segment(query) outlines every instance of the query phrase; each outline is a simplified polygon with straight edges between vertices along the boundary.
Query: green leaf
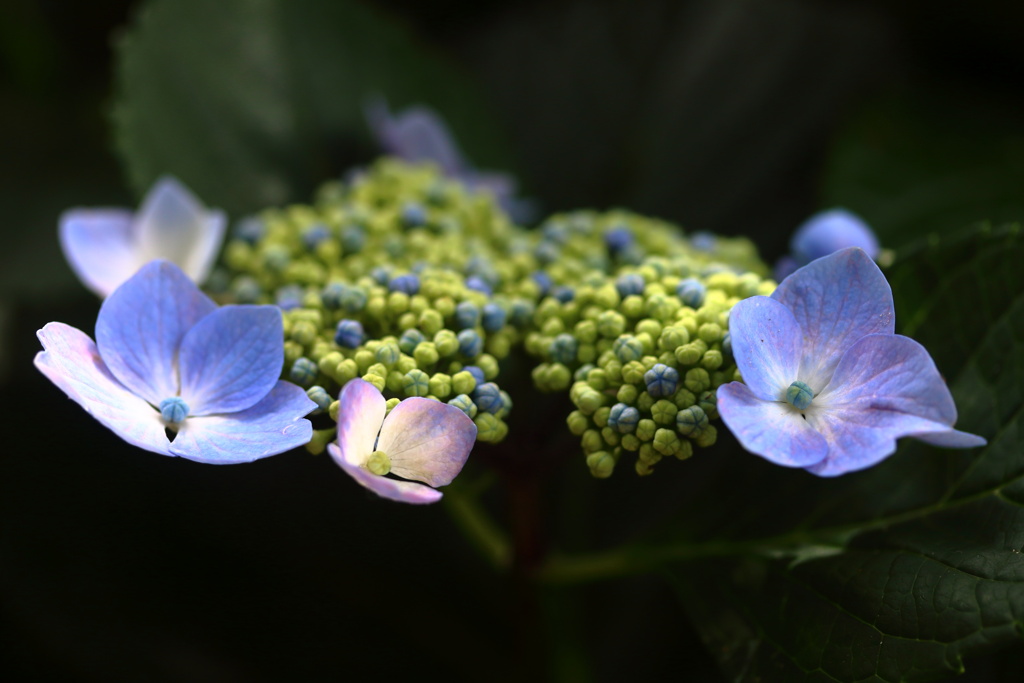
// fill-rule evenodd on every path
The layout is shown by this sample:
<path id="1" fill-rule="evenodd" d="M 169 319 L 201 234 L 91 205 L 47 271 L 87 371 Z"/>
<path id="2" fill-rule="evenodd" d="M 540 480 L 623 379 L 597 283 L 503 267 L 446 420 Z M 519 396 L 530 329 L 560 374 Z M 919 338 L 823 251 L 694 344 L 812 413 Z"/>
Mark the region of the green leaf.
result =
<path id="1" fill-rule="evenodd" d="M 729 502 L 731 517 L 740 523 L 704 530 L 715 542 L 678 541 L 676 546 L 650 546 L 646 551 L 669 560 L 669 575 L 685 607 L 730 676 L 737 680 L 919 681 L 964 671 L 964 659 L 1019 639 L 1024 629 L 1024 308 L 1024 242 L 1018 226 L 984 227 L 938 242 L 932 240 L 900 252 L 888 275 L 895 289 L 901 331 L 912 332 L 932 353 L 950 385 L 961 413 L 957 427 L 984 435 L 989 446 L 969 451 L 939 450 L 905 439 L 896 455 L 876 468 L 827 481 L 786 469 L 739 490 Z M 699 519 L 692 508 L 684 516 Z M 772 514 L 785 506 L 789 513 Z"/>
<path id="2" fill-rule="evenodd" d="M 384 95 L 395 109 L 419 102 L 439 111 L 471 158 L 482 167 L 503 160 L 501 139 L 477 93 L 465 75 L 421 43 L 409 31 L 367 7 L 350 0 L 225 0 L 213 3 L 196 0 L 154 0 L 143 7 L 136 23 L 119 43 L 118 94 L 114 111 L 115 139 L 133 185 L 141 193 L 162 173 L 176 174 L 210 204 L 238 213 L 308 198 L 314 187 L 372 154 L 362 108 L 370 96 Z"/>

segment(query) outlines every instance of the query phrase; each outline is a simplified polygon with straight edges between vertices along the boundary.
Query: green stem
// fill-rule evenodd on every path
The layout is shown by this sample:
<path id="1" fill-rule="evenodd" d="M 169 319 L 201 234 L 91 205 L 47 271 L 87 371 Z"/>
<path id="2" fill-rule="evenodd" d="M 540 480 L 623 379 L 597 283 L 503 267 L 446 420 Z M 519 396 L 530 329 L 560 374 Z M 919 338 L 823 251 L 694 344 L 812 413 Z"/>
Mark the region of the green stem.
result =
<path id="1" fill-rule="evenodd" d="M 483 557 L 497 569 L 504 570 L 509 567 L 511 559 L 510 542 L 480 504 L 478 498 L 482 488 L 479 484 L 468 487 L 458 486 L 454 483 L 446 487 L 442 501 L 449 514 L 466 536 L 476 547 Z"/>

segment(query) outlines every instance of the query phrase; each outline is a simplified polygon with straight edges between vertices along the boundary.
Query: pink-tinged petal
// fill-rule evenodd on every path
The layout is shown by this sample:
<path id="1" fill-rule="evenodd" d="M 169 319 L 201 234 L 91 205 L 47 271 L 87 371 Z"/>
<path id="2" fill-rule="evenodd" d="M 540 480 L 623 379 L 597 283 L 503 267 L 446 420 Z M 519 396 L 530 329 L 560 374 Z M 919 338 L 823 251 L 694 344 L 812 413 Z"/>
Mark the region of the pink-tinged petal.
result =
<path id="1" fill-rule="evenodd" d="M 927 351 L 914 340 L 898 335 L 869 335 L 856 342 L 846 353 L 836 368 L 830 384 L 815 399 L 807 413 L 807 420 L 826 437 L 830 447 L 827 460 L 810 471 L 823 476 L 832 476 L 872 466 L 895 451 L 896 438 L 911 436 L 945 447 L 972 447 L 985 444 L 983 439 L 952 429 L 957 417 L 952 397 Z"/>
<path id="2" fill-rule="evenodd" d="M 37 368 L 67 395 L 101 423 L 130 444 L 156 453 L 169 454 L 169 444 L 158 412 L 145 401 L 132 393 L 116 380 L 105 366 L 93 341 L 84 333 L 63 323 L 51 322 L 36 333 L 45 350 L 37 354 L 34 361 Z"/>
<path id="3" fill-rule="evenodd" d="M 102 297 L 108 296 L 121 284 L 132 276 L 142 264 L 132 249 L 131 237 L 132 213 L 124 209 L 73 209 L 62 214 L 59 225 L 59 239 L 65 257 L 78 278 L 91 290 Z"/>
<path id="4" fill-rule="evenodd" d="M 216 236 L 217 240 L 213 248 L 214 253 L 223 238 L 224 218 L 221 214 L 218 220 L 210 221 L 211 214 L 186 187 L 173 177 L 166 176 L 159 179 L 148 192 L 135 218 L 134 231 L 135 246 L 141 260 L 165 259 L 179 265 L 193 280 L 202 281 L 208 272 L 196 272 L 204 262 L 209 265 L 209 252 L 211 248 L 211 237 Z M 208 234 L 211 229 L 220 235 Z"/>
<path id="5" fill-rule="evenodd" d="M 282 380 L 257 404 L 245 410 L 227 415 L 191 416 L 184 421 L 170 447 L 171 454 L 199 462 L 211 464 L 233 464 L 249 462 L 284 452 L 308 443 L 312 437 L 312 425 L 304 416 L 317 407 L 300 387 Z"/>
<path id="6" fill-rule="evenodd" d="M 180 373 L 180 396 L 189 405 L 191 415 L 237 412 L 255 405 L 276 385 L 284 364 L 282 312 L 275 306 L 229 306 L 217 309 L 196 323 L 182 338 L 178 362 Z"/>
<path id="7" fill-rule="evenodd" d="M 435 400 L 423 398 L 407 398 L 394 407 L 385 419 L 378 440 L 377 449 L 386 453 L 391 463 L 391 472 L 405 479 L 421 481 L 435 487 L 449 484 L 461 470 L 475 442 L 477 431 L 476 425 L 464 412 L 455 407 Z"/>
<path id="8" fill-rule="evenodd" d="M 337 446 L 333 443 L 328 445 L 328 450 L 333 459 L 338 463 L 340 467 L 361 485 L 382 497 L 401 502 L 416 504 L 427 504 L 436 502 L 442 498 L 441 492 L 419 483 L 408 481 L 401 481 L 373 474 L 359 465 L 347 461 Z"/>
<path id="9" fill-rule="evenodd" d="M 795 408 L 787 403 L 762 400 L 750 391 L 749 387 L 737 381 L 721 386 L 717 391 L 718 410 L 722 419 L 744 448 L 774 463 L 789 467 L 806 467 L 822 461 L 828 453 L 828 445 L 823 437 L 813 429 Z"/>
<path id="10" fill-rule="evenodd" d="M 797 379 L 802 355 L 802 331 L 793 315 L 784 305 L 768 297 L 756 296 L 741 301 L 734 306 L 729 317 L 729 328 L 734 356 L 744 382 L 758 398 L 769 401 L 784 400 L 786 389 Z"/>
<path id="11" fill-rule="evenodd" d="M 793 273 L 780 284 L 770 297 L 790 309 L 804 334 L 803 356 L 799 380 L 807 383 L 816 394 L 827 384 L 841 357 L 859 339 L 870 334 L 891 334 L 894 330 L 894 311 L 891 290 L 880 270 L 862 249 L 848 248 L 816 260 Z"/>
<path id="12" fill-rule="evenodd" d="M 361 466 L 373 452 L 377 437 L 386 414 L 386 402 L 381 393 L 371 384 L 359 378 L 348 381 L 339 395 L 338 428 L 338 444 L 341 456 L 349 463 L 356 466 Z"/>
<path id="13" fill-rule="evenodd" d="M 96 342 L 102 359 L 113 375 L 129 390 L 154 405 L 178 392 L 177 354 L 185 333 L 200 320 L 215 310 L 217 306 L 174 264 L 164 261 L 154 261 L 145 265 L 131 278 L 110 295 L 102 304 L 96 325 Z"/>
<path id="14" fill-rule="evenodd" d="M 369 104 L 366 108 L 366 117 L 377 140 L 387 153 L 412 162 L 430 161 L 436 163 L 445 175 L 456 176 L 468 168 L 444 121 L 431 109 L 421 106 L 411 107 L 396 115 L 391 114 L 385 101 L 379 100 Z"/>

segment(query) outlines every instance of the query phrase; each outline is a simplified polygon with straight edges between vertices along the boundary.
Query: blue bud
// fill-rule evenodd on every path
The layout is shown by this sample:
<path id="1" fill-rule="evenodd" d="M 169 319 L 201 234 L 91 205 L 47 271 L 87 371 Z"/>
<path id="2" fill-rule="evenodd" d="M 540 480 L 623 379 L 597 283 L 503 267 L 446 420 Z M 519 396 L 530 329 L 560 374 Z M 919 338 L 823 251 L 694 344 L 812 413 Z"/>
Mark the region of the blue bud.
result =
<path id="1" fill-rule="evenodd" d="M 250 244 L 254 244 L 263 238 L 266 229 L 263 221 L 255 216 L 249 216 L 239 220 L 234 227 L 233 233 L 236 238 L 244 241 Z"/>
<path id="2" fill-rule="evenodd" d="M 289 379 L 296 384 L 304 387 L 308 387 L 315 381 L 319 371 L 318 365 L 308 358 L 300 357 L 294 361 L 289 372 Z"/>
<path id="3" fill-rule="evenodd" d="M 611 254 L 616 254 L 627 248 L 633 244 L 633 234 L 628 228 L 622 227 L 616 227 L 607 231 L 604 236 L 606 246 Z"/>
<path id="4" fill-rule="evenodd" d="M 467 278 L 465 284 L 468 289 L 481 292 L 489 296 L 493 293 L 491 286 L 480 277 L 475 275 Z"/>
<path id="5" fill-rule="evenodd" d="M 733 351 L 732 347 L 731 334 L 728 332 L 726 332 L 723 337 L 721 343 L 721 348 L 723 356 L 727 358 L 733 358 Z"/>
<path id="6" fill-rule="evenodd" d="M 573 288 L 565 285 L 560 285 L 554 287 L 551 293 L 556 299 L 562 303 L 567 303 L 571 301 L 575 298 L 575 292 Z"/>
<path id="7" fill-rule="evenodd" d="M 645 280 L 641 275 L 632 273 L 619 276 L 616 280 L 615 285 L 620 297 L 624 297 L 632 295 L 642 295 L 645 287 Z"/>
<path id="8" fill-rule="evenodd" d="M 348 225 L 343 228 L 341 234 L 341 241 L 343 252 L 347 254 L 352 254 L 359 253 L 365 245 L 366 239 L 365 231 L 359 225 Z"/>
<path id="9" fill-rule="evenodd" d="M 530 275 L 531 277 L 538 286 L 541 296 L 546 296 L 553 284 L 551 277 L 544 271 L 536 271 Z"/>
<path id="10" fill-rule="evenodd" d="M 402 206 L 401 216 L 401 220 L 404 226 L 408 228 L 413 228 L 425 225 L 427 221 L 427 214 L 425 209 L 421 204 L 413 202 L 408 202 Z"/>
<path id="11" fill-rule="evenodd" d="M 814 395 L 810 387 L 805 382 L 797 381 L 791 384 L 787 389 L 786 396 L 786 400 L 800 411 L 806 410 L 812 402 Z"/>
<path id="12" fill-rule="evenodd" d="M 488 303 L 484 305 L 482 315 L 482 325 L 484 329 L 489 332 L 496 332 L 500 330 L 504 327 L 506 320 L 506 314 L 503 308 L 493 303 Z"/>
<path id="13" fill-rule="evenodd" d="M 676 291 L 677 295 L 682 302 L 691 308 L 696 309 L 702 307 L 706 293 L 706 287 L 699 281 L 692 278 L 681 280 L 677 286 Z"/>
<path id="14" fill-rule="evenodd" d="M 460 394 L 448 401 L 448 405 L 451 405 L 463 411 L 468 417 L 473 418 L 476 416 L 478 408 L 471 398 L 465 394 Z"/>
<path id="15" fill-rule="evenodd" d="M 175 396 L 160 401 L 159 410 L 162 417 L 165 421 L 171 424 L 177 424 L 183 421 L 188 415 L 189 409 L 184 400 L 179 397 Z"/>
<path id="16" fill-rule="evenodd" d="M 624 434 L 631 432 L 635 429 L 640 419 L 640 414 L 637 408 L 620 402 L 612 406 L 607 421 L 608 426 Z"/>
<path id="17" fill-rule="evenodd" d="M 503 408 L 504 404 L 499 387 L 495 384 L 491 382 L 486 382 L 477 386 L 473 393 L 473 399 L 479 410 L 495 414 Z"/>
<path id="18" fill-rule="evenodd" d="M 348 288 L 346 284 L 338 282 L 331 282 L 326 285 L 321 292 L 321 301 L 326 309 L 331 310 L 336 310 L 341 307 L 343 297 Z"/>
<path id="19" fill-rule="evenodd" d="M 679 381 L 679 373 L 675 368 L 661 363 L 657 363 L 649 370 L 644 375 L 644 380 L 647 386 L 647 390 L 650 395 L 655 398 L 667 397 L 673 395 L 677 388 Z"/>
<path id="20" fill-rule="evenodd" d="M 393 292 L 402 292 L 411 296 L 417 294 L 420 288 L 420 282 L 418 276 L 411 274 L 404 274 L 394 277 L 388 284 L 389 290 Z"/>
<path id="21" fill-rule="evenodd" d="M 322 386 L 314 385 L 307 390 L 307 395 L 317 406 L 319 411 L 327 411 L 333 401 L 332 397 L 328 393 Z"/>
<path id="22" fill-rule="evenodd" d="M 404 331 L 399 340 L 399 347 L 402 352 L 410 356 L 417 346 L 425 340 L 425 335 L 418 329 L 412 328 Z"/>
<path id="23" fill-rule="evenodd" d="M 707 428 L 709 421 L 706 413 L 699 405 L 692 405 L 676 413 L 676 427 L 678 432 L 685 436 L 698 436 Z"/>
<path id="24" fill-rule="evenodd" d="M 476 358 L 482 351 L 483 341 L 478 333 L 473 329 L 463 329 L 456 335 L 459 343 L 459 352 L 469 358 Z"/>
<path id="25" fill-rule="evenodd" d="M 304 290 L 301 286 L 293 284 L 281 286 L 276 292 L 275 297 L 276 305 L 286 311 L 301 307 L 304 296 Z"/>
<path id="26" fill-rule="evenodd" d="M 551 359 L 555 362 L 561 363 L 565 365 L 570 365 L 575 362 L 578 345 L 577 339 L 569 333 L 563 333 L 556 336 L 550 344 L 548 349 Z"/>
<path id="27" fill-rule="evenodd" d="M 573 374 L 573 381 L 585 381 L 589 372 L 597 367 L 593 363 L 588 363 L 579 367 Z"/>
<path id="28" fill-rule="evenodd" d="M 335 341 L 339 346 L 347 348 L 356 348 L 361 345 L 365 337 L 363 327 L 361 323 L 355 320 L 343 319 L 338 323 L 335 335 Z"/>
<path id="29" fill-rule="evenodd" d="M 520 328 L 528 325 L 531 321 L 533 310 L 532 303 L 519 299 L 512 301 L 510 308 L 509 320 L 512 325 Z"/>
<path id="30" fill-rule="evenodd" d="M 480 312 L 477 306 L 471 302 L 467 301 L 462 301 L 456 307 L 454 318 L 456 327 L 460 329 L 474 328 L 478 325 L 480 317 Z"/>
<path id="31" fill-rule="evenodd" d="M 643 345 L 637 338 L 630 335 L 622 335 L 613 342 L 612 351 L 622 363 L 640 359 L 643 355 Z"/>
<path id="32" fill-rule="evenodd" d="M 461 368 L 465 371 L 469 372 L 474 378 L 478 387 L 485 382 L 485 376 L 483 371 L 480 367 L 473 365 L 468 365 Z"/>
<path id="33" fill-rule="evenodd" d="M 383 286 L 387 284 L 390 278 L 390 270 L 382 266 L 377 266 L 371 270 L 370 277 L 378 284 Z"/>
<path id="34" fill-rule="evenodd" d="M 304 231 L 302 235 L 303 243 L 307 250 L 313 250 L 322 242 L 328 239 L 331 235 L 330 231 L 326 226 L 321 223 L 315 223 Z"/>
<path id="35" fill-rule="evenodd" d="M 710 252 L 715 251 L 716 245 L 716 239 L 713 234 L 703 231 L 698 231 L 690 235 L 690 241 L 692 246 L 699 251 Z"/>

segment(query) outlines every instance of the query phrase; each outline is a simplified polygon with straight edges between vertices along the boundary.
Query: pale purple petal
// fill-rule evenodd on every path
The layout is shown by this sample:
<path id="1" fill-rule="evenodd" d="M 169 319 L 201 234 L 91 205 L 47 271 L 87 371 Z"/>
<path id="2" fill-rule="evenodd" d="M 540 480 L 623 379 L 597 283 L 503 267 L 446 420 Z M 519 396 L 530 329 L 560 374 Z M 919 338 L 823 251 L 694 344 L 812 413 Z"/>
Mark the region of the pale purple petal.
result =
<path id="1" fill-rule="evenodd" d="M 108 296 L 121 284 L 133 275 L 142 264 L 132 249 L 131 237 L 132 213 L 124 209 L 75 209 L 62 213 L 59 225 L 59 239 L 65 257 L 78 278 L 91 290 L 102 297 Z"/>
<path id="2" fill-rule="evenodd" d="M 371 384 L 359 378 L 348 381 L 339 395 L 338 430 L 338 443 L 341 455 L 348 463 L 358 466 L 362 466 L 373 452 L 376 440 L 386 413 L 386 402 L 379 390 Z"/>
<path id="3" fill-rule="evenodd" d="M 102 359 L 113 375 L 132 392 L 154 405 L 171 396 L 177 395 L 179 387 L 176 363 L 178 351 L 184 334 L 201 319 L 215 310 L 217 306 L 174 264 L 164 261 L 152 261 L 103 301 L 96 325 L 96 342 Z"/>
<path id="4" fill-rule="evenodd" d="M 891 334 L 894 330 L 894 311 L 891 290 L 880 270 L 862 249 L 848 248 L 816 260 L 793 273 L 780 284 L 771 297 L 791 310 L 804 334 L 803 355 L 799 377 L 817 394 L 828 382 L 842 355 L 859 339 L 870 334 Z"/>
<path id="5" fill-rule="evenodd" d="M 36 355 L 34 363 L 40 371 L 98 421 L 132 445 L 161 454 L 169 454 L 169 444 L 158 411 L 145 401 L 132 393 L 114 378 L 104 364 L 93 341 L 84 333 L 63 323 L 51 322 L 38 331 L 37 335 L 45 350 Z"/>
<path id="6" fill-rule="evenodd" d="M 474 445 L 477 433 L 477 426 L 464 412 L 455 407 L 435 400 L 423 398 L 407 398 L 394 407 L 385 419 L 378 438 L 377 450 L 384 451 L 391 463 L 391 472 L 405 479 L 421 481 L 436 487 L 448 484 L 460 472 Z"/>
<path id="7" fill-rule="evenodd" d="M 180 372 L 180 396 L 188 405 L 192 415 L 236 412 L 253 406 L 274 387 L 281 373 L 284 361 L 282 312 L 275 306 L 237 306 L 229 305 L 215 310 L 197 323 L 182 338 L 178 363 Z"/>
<path id="8" fill-rule="evenodd" d="M 245 410 L 225 415 L 191 416 L 184 421 L 170 447 L 171 454 L 199 462 L 213 464 L 232 464 L 248 462 L 287 451 L 308 443 L 312 437 L 312 425 L 303 417 L 317 407 L 301 388 L 281 379 L 259 403 Z"/>
<path id="9" fill-rule="evenodd" d="M 442 498 L 441 492 L 419 483 L 408 481 L 402 481 L 376 475 L 363 468 L 359 465 L 346 460 L 341 451 L 335 444 L 331 443 L 328 447 L 328 452 L 341 468 L 361 485 L 382 497 L 401 502 L 416 504 L 427 504 L 436 502 Z"/>
<path id="10" fill-rule="evenodd" d="M 366 108 L 367 120 L 379 143 L 387 153 L 411 162 L 431 161 L 437 164 L 445 175 L 457 176 L 465 171 L 468 167 L 443 120 L 431 109 L 421 106 L 411 107 L 396 115 L 391 114 L 386 103 L 378 100 L 369 104 Z"/>
<path id="11" fill-rule="evenodd" d="M 864 250 L 871 259 L 877 259 L 880 249 L 878 240 L 869 226 L 859 217 L 844 209 L 832 209 L 817 213 L 802 224 L 794 234 L 791 243 L 791 249 L 795 257 L 802 265 L 848 247 L 858 247 Z"/>
<path id="12" fill-rule="evenodd" d="M 221 212 L 209 212 L 184 185 L 172 177 L 163 177 L 157 181 L 147 194 L 135 218 L 134 237 L 137 252 L 142 262 L 154 259 L 164 259 L 173 262 L 183 269 L 189 277 L 198 282 L 204 280 L 222 241 L 227 220 Z"/>
<path id="13" fill-rule="evenodd" d="M 718 410 L 723 421 L 745 449 L 777 464 L 789 467 L 805 467 L 819 462 L 826 457 L 828 446 L 824 438 L 807 424 L 799 412 L 788 403 L 762 400 L 753 394 L 748 386 L 736 381 L 722 386 L 717 391 Z"/>
<path id="14" fill-rule="evenodd" d="M 971 447 L 984 444 L 984 439 L 951 429 L 958 416 L 951 394 L 926 350 L 914 340 L 898 335 L 870 335 L 861 339 L 850 348 L 837 366 L 831 382 L 814 400 L 807 414 L 808 421 L 825 436 L 830 446 L 827 460 L 812 471 L 823 476 L 832 476 L 871 466 L 895 451 L 895 439 L 906 436 L 920 436 L 923 440 L 948 447 Z"/>
<path id="15" fill-rule="evenodd" d="M 756 296 L 741 301 L 734 306 L 729 316 L 729 329 L 732 342 L 733 354 L 744 381 L 758 398 L 770 401 L 784 400 L 786 389 L 797 379 L 802 353 L 802 331 L 792 313 L 783 305 L 769 297 Z"/>

